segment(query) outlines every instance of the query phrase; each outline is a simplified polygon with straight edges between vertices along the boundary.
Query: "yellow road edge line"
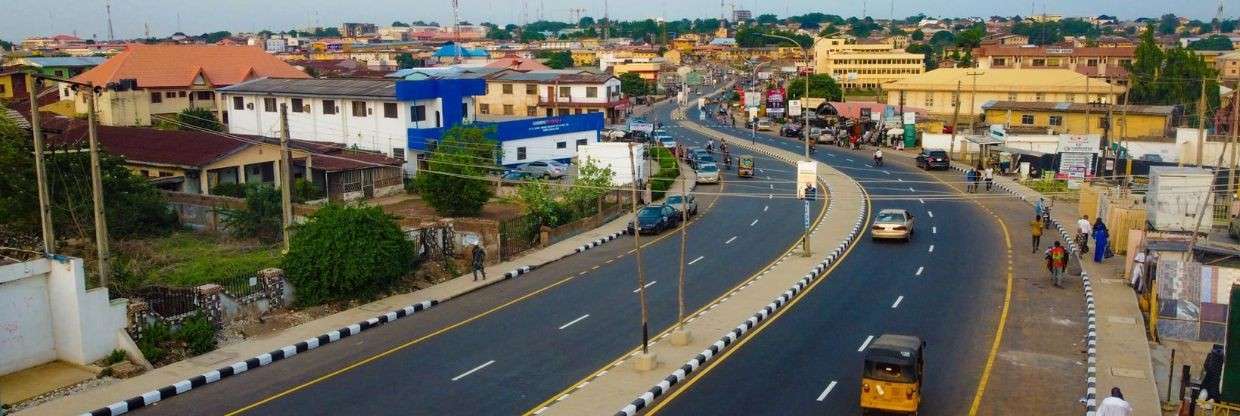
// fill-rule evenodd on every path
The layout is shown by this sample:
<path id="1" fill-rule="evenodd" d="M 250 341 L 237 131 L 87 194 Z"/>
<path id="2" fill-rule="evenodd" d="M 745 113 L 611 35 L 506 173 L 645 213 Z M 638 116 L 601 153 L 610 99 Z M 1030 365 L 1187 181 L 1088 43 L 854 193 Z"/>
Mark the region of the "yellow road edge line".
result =
<path id="1" fill-rule="evenodd" d="M 647 416 L 654 415 L 683 392 L 689 390 L 696 382 L 707 374 L 720 363 L 724 361 L 736 351 L 740 350 L 749 341 L 756 338 L 759 333 L 802 300 L 819 284 L 829 278 L 832 273 L 863 239 L 859 235 L 830 267 L 820 274 L 821 278 L 817 279 L 786 304 L 748 333 L 737 343 L 726 349 L 698 371 L 692 374 L 670 394 L 657 402 L 645 412 Z M 863 188 L 862 193 L 865 197 L 867 214 L 864 223 L 863 229 L 868 229 L 870 221 L 871 202 Z"/>
<path id="2" fill-rule="evenodd" d="M 640 350 L 640 345 L 622 354 L 615 360 L 601 367 L 594 372 L 572 383 L 566 388 L 554 394 L 544 401 L 532 407 L 521 415 L 524 416 L 532 416 L 535 412 L 556 402 L 562 396 L 574 391 L 583 383 L 599 376 L 602 372 L 607 371 L 622 362 L 630 356 Z M 703 312 L 713 305 L 732 295 L 737 290 L 746 284 L 751 282 L 763 272 L 782 260 L 785 256 L 802 246 L 799 238 L 784 252 L 778 255 L 770 262 L 759 269 L 745 279 L 723 293 L 718 297 L 685 316 L 694 316 Z M 812 225 L 811 229 L 818 227 L 824 218 L 832 195 L 828 192 L 828 198 L 820 209 L 817 217 Z M 650 338 L 654 339 L 671 332 L 677 327 L 674 325 Z M 867 197 L 867 210 L 869 201 Z M 821 182 L 825 188 L 825 182 Z"/>

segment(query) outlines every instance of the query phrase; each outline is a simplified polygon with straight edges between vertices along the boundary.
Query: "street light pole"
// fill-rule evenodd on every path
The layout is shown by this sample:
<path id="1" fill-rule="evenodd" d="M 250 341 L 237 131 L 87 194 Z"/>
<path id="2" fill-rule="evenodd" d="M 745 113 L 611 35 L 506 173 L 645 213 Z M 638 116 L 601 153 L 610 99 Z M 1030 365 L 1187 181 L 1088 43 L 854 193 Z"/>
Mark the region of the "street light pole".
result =
<path id="1" fill-rule="evenodd" d="M 811 161 L 810 154 L 810 142 L 808 126 L 808 118 L 802 109 L 803 128 L 802 130 L 803 136 L 804 152 L 803 156 L 805 161 Z M 785 36 L 768 34 L 763 34 L 763 36 L 786 40 L 798 46 L 802 51 L 807 60 L 811 60 L 809 50 L 794 39 Z M 803 256 L 810 257 L 809 227 L 807 225 L 804 229 L 802 238 Z M 807 101 L 809 95 L 812 72 L 805 75 L 805 92 L 802 98 Z M 810 207 L 808 199 L 805 204 L 807 218 Z"/>

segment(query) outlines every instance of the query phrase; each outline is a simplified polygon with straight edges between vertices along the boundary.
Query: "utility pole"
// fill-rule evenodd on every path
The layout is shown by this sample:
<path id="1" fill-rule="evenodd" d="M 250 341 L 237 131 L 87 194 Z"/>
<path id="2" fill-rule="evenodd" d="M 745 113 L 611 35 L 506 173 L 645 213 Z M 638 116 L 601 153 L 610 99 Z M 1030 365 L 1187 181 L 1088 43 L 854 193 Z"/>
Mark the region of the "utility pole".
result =
<path id="1" fill-rule="evenodd" d="M 89 139 L 92 192 L 96 242 L 98 257 L 98 266 L 100 287 L 107 288 L 110 274 L 110 257 L 108 245 L 108 231 L 103 202 L 103 196 L 96 122 L 96 93 L 94 87 L 87 87 L 88 135 Z M 32 101 L 36 98 L 32 96 Z"/>
<path id="2" fill-rule="evenodd" d="M 1091 124 L 1090 122 L 1092 101 L 1090 95 L 1090 79 L 1087 75 L 1085 82 L 1085 134 L 1087 135 L 1091 133 Z"/>
<path id="3" fill-rule="evenodd" d="M 110 7 L 110 0 L 105 3 L 105 9 L 107 17 L 107 21 L 108 39 L 110 41 L 115 41 L 113 29 L 112 18 Z"/>
<path id="4" fill-rule="evenodd" d="M 970 102 L 970 109 L 969 113 L 970 117 L 969 134 L 975 134 L 975 124 L 977 116 L 975 103 L 977 88 L 977 77 L 984 74 L 984 72 L 969 72 L 968 75 L 972 77 L 972 84 Z"/>
<path id="5" fill-rule="evenodd" d="M 958 128 L 958 118 L 960 111 L 960 98 L 962 82 L 958 80 L 956 89 L 953 95 L 953 99 L 952 104 L 954 108 L 951 126 L 952 128 L 952 133 L 949 145 L 949 159 L 955 157 L 954 152 L 956 135 Z"/>
<path id="6" fill-rule="evenodd" d="M 1235 195 L 1235 177 L 1237 165 L 1237 160 L 1236 149 L 1238 138 L 1238 134 L 1237 124 L 1240 124 L 1240 94 L 1232 93 L 1233 100 L 1232 105 L 1232 122 L 1230 127 L 1231 139 L 1231 150 L 1228 177 L 1228 192 L 1234 201 Z"/>
<path id="7" fill-rule="evenodd" d="M 288 126 L 287 103 L 280 103 L 280 110 L 281 125 L 280 136 L 281 153 L 280 180 L 280 184 L 282 205 L 282 225 L 283 249 L 286 254 L 290 249 L 290 229 L 293 217 L 291 198 L 292 179 L 291 176 L 291 163 L 288 145 L 290 135 Z"/>
<path id="8" fill-rule="evenodd" d="M 1123 120 L 1120 126 L 1120 140 L 1125 151 L 1126 166 L 1125 167 L 1125 183 L 1131 182 L 1130 174 L 1131 176 L 1131 155 L 1127 155 L 1127 133 L 1126 129 L 1127 125 L 1127 115 L 1129 103 L 1129 98 L 1131 94 L 1131 90 L 1129 86 L 1124 93 L 1124 102 L 1122 108 L 1122 114 L 1121 116 Z M 1129 81 L 1126 85 L 1131 86 L 1132 84 L 1130 74 Z M 1118 168 L 1118 152 L 1117 154 L 1117 170 Z"/>
<path id="9" fill-rule="evenodd" d="M 687 178 L 681 178 L 681 213 L 682 219 L 680 227 L 681 240 L 680 243 L 680 259 L 678 283 L 677 296 L 678 314 L 677 323 L 677 329 L 674 333 L 672 340 L 675 345 L 688 345 L 689 337 L 684 327 L 684 317 L 685 311 L 684 296 L 686 264 L 687 226 L 688 220 L 687 213 L 689 205 L 689 196 L 687 192 Z"/>
<path id="10" fill-rule="evenodd" d="M 1113 123 L 1113 114 L 1114 102 L 1113 85 L 1108 83 L 1108 96 L 1106 120 L 1104 127 L 1104 136 L 1102 153 L 1105 167 L 1105 162 L 1110 151 L 1112 139 Z M 1112 165 L 1111 174 L 1112 180 L 1116 175 L 1116 171 L 1118 168 L 1118 158 L 1115 158 Z M 1118 151 L 1111 155 L 1113 156 L 1117 155 Z"/>
<path id="11" fill-rule="evenodd" d="M 642 263 L 640 237 L 640 225 L 637 214 L 638 213 L 637 202 L 637 177 L 635 165 L 634 144 L 630 142 L 628 148 L 630 159 L 630 169 L 632 181 L 630 186 L 631 194 L 631 206 L 633 213 L 633 238 L 635 250 L 635 258 L 636 262 L 638 291 L 641 315 L 642 347 L 642 354 L 653 360 L 648 349 L 649 338 L 648 329 L 648 313 L 645 298 L 645 277 Z"/>
<path id="12" fill-rule="evenodd" d="M 31 122 L 34 150 L 34 157 L 38 190 L 38 197 L 44 253 L 51 255 L 55 249 L 55 242 L 53 224 L 50 209 L 50 199 L 48 189 L 46 169 L 43 151 L 43 138 L 37 99 L 38 89 L 35 84 L 39 79 L 27 73 L 26 78 L 26 84 L 30 102 L 31 114 Z"/>
<path id="13" fill-rule="evenodd" d="M 1201 80 L 1200 94 L 1198 106 L 1198 130 L 1199 130 L 1197 147 L 1196 152 L 1197 163 L 1198 167 L 1203 167 L 1203 154 L 1205 142 L 1205 132 L 1204 125 L 1206 99 L 1205 101 L 1206 83 L 1204 77 Z"/>

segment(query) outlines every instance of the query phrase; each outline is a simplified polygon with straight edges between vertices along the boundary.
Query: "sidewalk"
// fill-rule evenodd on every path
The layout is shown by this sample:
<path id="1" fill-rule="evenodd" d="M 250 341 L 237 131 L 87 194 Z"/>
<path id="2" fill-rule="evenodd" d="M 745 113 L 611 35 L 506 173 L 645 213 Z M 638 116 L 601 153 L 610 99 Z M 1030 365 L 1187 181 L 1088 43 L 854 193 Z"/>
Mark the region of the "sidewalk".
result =
<path id="1" fill-rule="evenodd" d="M 613 414 L 626 405 L 625 413 L 634 408 L 635 398 L 648 404 L 658 397 L 649 391 L 669 392 L 673 380 L 683 380 L 686 376 L 685 367 L 695 369 L 703 363 L 698 358 L 712 356 L 734 341 L 757 324 L 756 309 L 763 318 L 802 289 L 810 275 L 818 276 L 825 258 L 834 258 L 856 233 L 855 227 L 865 218 L 864 196 L 859 186 L 845 175 L 823 164 L 819 164 L 819 180 L 827 185 L 829 204 L 825 215 L 811 233 L 811 244 L 815 252 L 809 257 L 801 257 L 796 249 L 789 252 L 771 266 L 696 314 L 687 316 L 685 330 L 691 335 L 687 345 L 673 346 L 671 333 L 651 340 L 650 350 L 657 358 L 658 366 L 652 370 L 640 371 L 634 367 L 636 354 L 626 355 L 544 408 L 534 410 L 537 415 Z M 759 144 L 753 145 L 734 139 L 735 145 L 790 161 L 799 160 L 799 155 Z M 712 137 L 731 137 L 682 121 L 681 126 Z"/>
<path id="2" fill-rule="evenodd" d="M 466 274 L 418 291 L 392 296 L 308 322 L 270 335 L 256 337 L 222 347 L 212 352 L 155 369 L 133 378 L 118 381 L 96 389 L 80 392 L 29 408 L 16 413 L 20 415 L 62 415 L 79 414 L 138 396 L 229 365 L 255 357 L 415 304 L 431 300 L 444 302 L 516 276 L 535 268 L 584 251 L 613 239 L 626 229 L 631 216 L 624 215 L 598 228 L 590 230 L 543 248 L 531 250 L 513 260 L 486 267 L 489 280 L 473 281 L 472 274 Z M 682 167 L 682 174 L 677 181 L 691 178 Z M 223 379 L 223 383 L 243 383 Z M 674 182 L 673 189 L 679 189 L 680 183 Z M 291 360 L 314 358 L 291 357 Z M 685 185 L 692 189 L 692 181 Z M 405 319 L 419 319 L 416 315 Z M 272 363 L 277 366 L 286 364 Z"/>
<path id="3" fill-rule="evenodd" d="M 1088 348 L 1088 331 L 1086 337 L 1086 395 L 1092 394 L 1093 404 L 1108 396 L 1111 387 L 1119 387 L 1133 408 L 1136 416 L 1161 416 L 1160 405 L 1151 362 L 1151 355 L 1135 293 L 1123 282 L 1122 259 L 1117 257 L 1100 264 L 1090 259 L 1075 258 L 1071 263 L 1080 266 L 1084 272 L 1082 279 L 1085 286 L 1087 330 L 1094 330 L 1094 348 Z M 1052 218 L 1067 235 L 1060 238 L 1067 243 L 1074 234 L 1078 211 L 1076 202 L 1055 201 L 1052 211 Z M 995 177 L 995 183 L 1031 205 L 1042 195 L 1008 177 Z M 885 153 L 910 158 L 916 154 L 913 150 L 899 151 L 884 148 Z M 1053 232 L 1042 236 L 1045 243 L 1056 240 Z"/>

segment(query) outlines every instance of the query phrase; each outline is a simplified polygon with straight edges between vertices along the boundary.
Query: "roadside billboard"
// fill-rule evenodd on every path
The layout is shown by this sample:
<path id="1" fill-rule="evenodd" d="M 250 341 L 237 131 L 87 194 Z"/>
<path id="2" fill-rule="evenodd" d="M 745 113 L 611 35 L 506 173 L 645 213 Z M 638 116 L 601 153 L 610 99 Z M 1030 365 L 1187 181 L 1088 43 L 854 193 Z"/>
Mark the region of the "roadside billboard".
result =
<path id="1" fill-rule="evenodd" d="M 790 100 L 788 103 L 788 115 L 794 117 L 800 116 L 802 112 L 802 105 L 800 100 Z"/>
<path id="2" fill-rule="evenodd" d="M 1097 153 L 1099 150 L 1101 139 L 1100 135 L 1095 134 L 1085 135 L 1063 134 L 1059 135 L 1057 153 Z"/>
<path id="3" fill-rule="evenodd" d="M 798 161 L 797 166 L 797 199 L 805 199 L 805 192 L 807 187 L 817 189 L 817 162 L 811 161 Z"/>

